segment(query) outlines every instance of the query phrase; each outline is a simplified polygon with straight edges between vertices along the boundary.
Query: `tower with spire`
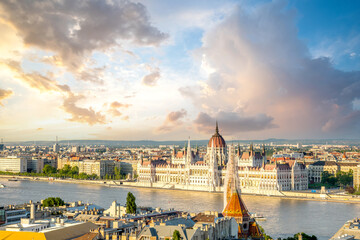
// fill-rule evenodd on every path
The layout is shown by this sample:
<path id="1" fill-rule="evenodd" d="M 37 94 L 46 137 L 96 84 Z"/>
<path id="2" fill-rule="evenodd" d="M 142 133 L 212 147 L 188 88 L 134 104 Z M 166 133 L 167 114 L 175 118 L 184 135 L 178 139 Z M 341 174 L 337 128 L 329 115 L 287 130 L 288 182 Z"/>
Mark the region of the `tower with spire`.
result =
<path id="1" fill-rule="evenodd" d="M 214 145 L 214 141 L 213 140 L 211 147 L 210 156 L 210 166 L 208 179 L 209 183 L 209 191 L 216 191 L 219 186 L 219 182 L 218 169 L 217 157 Z"/>
<path id="2" fill-rule="evenodd" d="M 189 166 L 193 161 L 192 153 L 191 149 L 190 138 L 190 136 L 188 140 L 188 145 L 186 151 L 186 166 Z"/>
<path id="3" fill-rule="evenodd" d="M 241 193 L 239 184 L 238 169 L 235 156 L 235 152 L 233 146 L 229 146 L 229 160 L 227 166 L 224 188 L 224 206 L 223 215 L 226 217 L 234 217 L 238 224 L 238 239 L 254 239 L 263 240 L 264 238 L 260 229 L 255 220 L 251 218 L 249 213 L 241 197 Z"/>

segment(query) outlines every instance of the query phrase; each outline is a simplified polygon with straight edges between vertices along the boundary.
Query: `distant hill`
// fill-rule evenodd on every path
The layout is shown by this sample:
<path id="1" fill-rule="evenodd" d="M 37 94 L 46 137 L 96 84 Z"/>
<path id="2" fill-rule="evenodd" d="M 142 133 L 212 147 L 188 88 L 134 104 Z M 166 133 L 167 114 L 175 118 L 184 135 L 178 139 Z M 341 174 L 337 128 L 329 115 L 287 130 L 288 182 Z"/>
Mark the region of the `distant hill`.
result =
<path id="1" fill-rule="evenodd" d="M 101 145 L 114 147 L 139 146 L 148 146 L 171 145 L 176 145 L 183 146 L 187 144 L 187 140 L 179 141 L 163 141 L 141 140 L 134 141 L 120 140 L 122 141 L 114 140 L 64 140 L 59 142 L 60 145 L 93 145 L 101 146 Z M 277 144 L 295 144 L 300 143 L 305 145 L 308 144 L 324 144 L 355 145 L 360 145 L 360 139 L 281 139 L 269 138 L 271 139 L 259 140 L 235 140 L 227 141 L 227 145 L 232 143 L 237 144 L 247 144 L 251 143 L 258 144 L 268 144 L 272 143 Z M 54 144 L 54 141 L 18 141 L 16 142 L 5 142 L 5 145 L 14 146 L 14 145 L 31 146 L 35 145 L 42 146 L 50 146 Z M 205 146 L 208 142 L 208 140 L 191 140 L 191 145 Z"/>

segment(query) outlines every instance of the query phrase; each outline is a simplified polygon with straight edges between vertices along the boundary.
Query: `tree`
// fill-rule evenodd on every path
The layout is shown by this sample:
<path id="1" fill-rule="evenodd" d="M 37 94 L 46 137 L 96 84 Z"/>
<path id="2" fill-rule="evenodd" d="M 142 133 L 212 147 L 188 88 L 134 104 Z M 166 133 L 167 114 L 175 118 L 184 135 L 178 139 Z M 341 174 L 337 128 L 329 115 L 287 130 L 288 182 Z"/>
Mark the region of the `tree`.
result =
<path id="1" fill-rule="evenodd" d="M 266 234 L 264 228 L 262 226 L 258 225 L 260 229 L 260 231 L 261 231 L 263 235 L 265 240 L 272 240 L 273 238 Z"/>
<path id="2" fill-rule="evenodd" d="M 60 174 L 67 175 L 69 174 L 71 170 L 71 166 L 67 164 L 65 164 L 63 168 L 60 170 Z"/>
<path id="3" fill-rule="evenodd" d="M 348 186 L 352 184 L 353 180 L 353 175 L 352 171 L 348 171 L 350 172 L 339 172 L 336 177 L 338 181 L 339 184 L 343 186 Z"/>
<path id="4" fill-rule="evenodd" d="M 56 173 L 56 169 L 50 165 L 46 164 L 43 168 L 43 173 L 45 173 L 47 175 L 54 173 Z"/>
<path id="5" fill-rule="evenodd" d="M 337 178 L 332 174 L 328 173 L 330 172 L 325 171 L 323 173 L 322 171 L 321 178 L 321 183 L 324 184 L 328 184 L 332 186 L 336 186 L 337 182 Z"/>
<path id="6" fill-rule="evenodd" d="M 178 230 L 174 230 L 172 239 L 175 240 L 181 240 L 181 236 L 179 231 Z"/>
<path id="7" fill-rule="evenodd" d="M 136 208 L 137 208 L 135 200 L 137 199 L 135 197 L 130 191 L 127 196 L 126 208 L 126 212 L 131 214 L 135 214 L 136 212 Z"/>
<path id="8" fill-rule="evenodd" d="M 283 238 L 283 240 L 297 240 L 299 239 L 299 235 L 301 234 L 302 235 L 302 239 L 305 240 L 317 240 L 317 237 L 313 235 L 311 236 L 306 234 L 306 233 L 298 233 L 294 235 L 294 237 Z"/>
<path id="9" fill-rule="evenodd" d="M 346 192 L 350 194 L 354 194 L 356 191 L 357 190 L 353 187 L 349 186 L 348 185 L 345 189 Z"/>
<path id="10" fill-rule="evenodd" d="M 49 197 L 49 198 L 44 199 L 42 204 L 45 208 L 46 207 L 63 206 L 65 204 L 63 200 L 62 199 L 58 197 L 54 198 L 55 197 Z"/>
<path id="11" fill-rule="evenodd" d="M 121 168 L 115 167 L 114 169 L 115 179 L 117 180 L 121 179 Z"/>
<path id="12" fill-rule="evenodd" d="M 73 166 L 70 171 L 71 176 L 72 175 L 76 175 L 79 174 L 79 170 L 78 166 Z"/>

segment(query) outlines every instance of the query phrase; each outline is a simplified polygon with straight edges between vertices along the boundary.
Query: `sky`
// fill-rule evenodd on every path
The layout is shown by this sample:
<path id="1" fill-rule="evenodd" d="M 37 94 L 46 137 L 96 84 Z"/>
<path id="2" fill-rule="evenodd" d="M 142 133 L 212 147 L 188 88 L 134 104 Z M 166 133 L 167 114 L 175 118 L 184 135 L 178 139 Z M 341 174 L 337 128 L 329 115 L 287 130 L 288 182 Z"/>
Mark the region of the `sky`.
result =
<path id="1" fill-rule="evenodd" d="M 360 1 L 304 0 L 258 0 L 209 0 L 189 1 L 147 0 L 133 1 L 111 0 L 32 0 L 1 0 L 0 5 L 0 136 L 5 141 L 18 141 L 55 140 L 57 135 L 60 140 L 83 139 L 121 140 L 183 140 L 189 138 L 197 140 L 211 138 L 218 120 L 220 132 L 227 140 L 239 139 L 243 140 L 277 138 L 297 139 L 360 138 Z"/>

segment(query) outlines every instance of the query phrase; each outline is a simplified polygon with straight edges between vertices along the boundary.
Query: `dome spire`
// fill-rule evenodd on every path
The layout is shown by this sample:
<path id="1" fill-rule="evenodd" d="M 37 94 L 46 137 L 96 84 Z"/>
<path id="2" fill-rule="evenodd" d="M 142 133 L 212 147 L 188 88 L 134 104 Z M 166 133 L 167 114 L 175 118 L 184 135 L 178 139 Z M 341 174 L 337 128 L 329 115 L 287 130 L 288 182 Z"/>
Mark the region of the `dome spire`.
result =
<path id="1" fill-rule="evenodd" d="M 219 134 L 218 123 L 216 120 L 216 127 L 215 131 L 216 129 L 216 134 Z"/>

